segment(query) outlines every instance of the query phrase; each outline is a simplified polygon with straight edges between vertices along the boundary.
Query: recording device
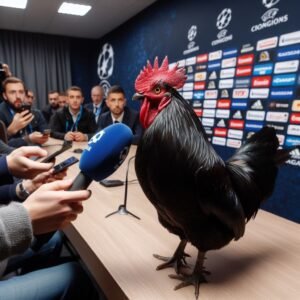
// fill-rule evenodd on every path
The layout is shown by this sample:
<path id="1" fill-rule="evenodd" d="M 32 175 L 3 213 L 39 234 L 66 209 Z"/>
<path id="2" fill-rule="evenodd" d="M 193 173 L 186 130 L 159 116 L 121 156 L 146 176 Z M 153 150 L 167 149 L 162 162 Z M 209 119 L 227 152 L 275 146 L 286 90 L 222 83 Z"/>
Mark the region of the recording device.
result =
<path id="1" fill-rule="evenodd" d="M 51 131 L 51 129 L 47 129 L 43 130 L 43 135 L 50 135 Z"/>
<path id="2" fill-rule="evenodd" d="M 69 158 L 60 163 L 55 166 L 54 165 L 54 169 L 52 173 L 52 174 L 56 174 L 63 171 L 69 167 L 70 166 L 78 162 L 79 160 L 75 157 L 73 156 Z"/>
<path id="3" fill-rule="evenodd" d="M 69 190 L 72 191 L 85 189 L 91 184 L 92 180 L 99 181 L 111 175 L 123 162 L 126 158 L 132 142 L 133 136 L 131 129 L 127 126 L 121 123 L 117 123 L 109 126 L 94 135 L 90 140 L 80 159 L 79 165 L 80 171 Z M 31 248 L 36 251 L 53 236 L 53 232 L 38 236 Z"/>
<path id="4" fill-rule="evenodd" d="M 22 104 L 21 106 L 15 109 L 18 113 L 20 113 L 26 110 L 27 110 L 29 114 L 31 111 L 31 105 L 26 104 Z"/>
<path id="5" fill-rule="evenodd" d="M 53 153 L 48 156 L 41 161 L 42 163 L 46 163 L 51 162 L 53 161 L 55 157 L 69 149 L 72 148 L 72 141 L 64 141 L 64 143 L 62 145 L 61 149 L 60 149 Z"/>
<path id="6" fill-rule="evenodd" d="M 125 183 L 123 181 L 119 180 L 114 180 L 104 179 L 100 181 L 100 184 L 106 187 L 114 187 L 121 186 Z"/>

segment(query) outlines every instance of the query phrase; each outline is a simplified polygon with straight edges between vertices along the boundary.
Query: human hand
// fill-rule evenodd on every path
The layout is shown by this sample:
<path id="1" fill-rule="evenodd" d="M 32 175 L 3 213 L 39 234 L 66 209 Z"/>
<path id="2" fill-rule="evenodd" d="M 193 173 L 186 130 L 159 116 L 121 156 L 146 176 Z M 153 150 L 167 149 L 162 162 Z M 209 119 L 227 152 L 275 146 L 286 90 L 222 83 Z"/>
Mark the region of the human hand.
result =
<path id="1" fill-rule="evenodd" d="M 70 141 L 74 141 L 75 140 L 75 136 L 74 132 L 69 131 L 69 132 L 66 133 L 64 137 L 65 140 Z"/>
<path id="2" fill-rule="evenodd" d="M 81 201 L 87 200 L 90 196 L 91 192 L 87 190 L 75 191 L 65 191 L 72 185 L 72 180 L 65 180 L 61 181 L 57 181 L 43 185 L 25 200 L 23 204 L 27 210 L 31 219 L 34 234 L 37 235 L 46 233 L 61 229 L 68 225 L 72 221 L 76 219 L 78 214 L 83 211 L 83 207 Z"/>
<path id="3" fill-rule="evenodd" d="M 8 77 L 12 76 L 12 74 L 8 65 L 6 64 L 2 64 L 3 69 L 6 77 Z"/>
<path id="4" fill-rule="evenodd" d="M 32 156 L 43 157 L 47 155 L 47 151 L 36 146 L 24 146 L 26 147 L 21 147 L 17 149 L 12 152 L 6 157 L 8 168 L 11 174 L 16 177 L 28 179 L 29 178 L 34 178 L 38 174 L 42 172 L 47 171 L 53 166 L 53 163 L 43 163 L 32 160 L 28 158 Z"/>
<path id="5" fill-rule="evenodd" d="M 7 129 L 8 135 L 13 135 L 20 131 L 20 130 L 24 128 L 34 119 L 34 115 L 27 110 L 26 110 L 19 113 L 15 113 L 15 114 L 11 123 L 8 127 Z"/>
<path id="6" fill-rule="evenodd" d="M 53 174 L 54 169 L 53 168 L 49 171 L 47 171 L 39 174 L 32 179 L 23 180 L 22 182 L 25 189 L 27 191 L 31 194 L 32 193 L 36 190 L 43 184 L 52 182 L 58 180 L 62 180 L 67 174 L 67 169 L 55 174 Z"/>
<path id="7" fill-rule="evenodd" d="M 74 132 L 74 140 L 78 142 L 88 141 L 86 140 L 88 140 L 87 135 L 82 133 L 83 132 Z"/>
<path id="8" fill-rule="evenodd" d="M 29 133 L 29 137 L 28 135 L 30 142 L 31 142 L 35 144 L 41 144 L 39 145 L 46 143 L 48 141 L 49 137 L 49 135 L 45 135 L 39 132 L 34 132 L 30 134 Z"/>

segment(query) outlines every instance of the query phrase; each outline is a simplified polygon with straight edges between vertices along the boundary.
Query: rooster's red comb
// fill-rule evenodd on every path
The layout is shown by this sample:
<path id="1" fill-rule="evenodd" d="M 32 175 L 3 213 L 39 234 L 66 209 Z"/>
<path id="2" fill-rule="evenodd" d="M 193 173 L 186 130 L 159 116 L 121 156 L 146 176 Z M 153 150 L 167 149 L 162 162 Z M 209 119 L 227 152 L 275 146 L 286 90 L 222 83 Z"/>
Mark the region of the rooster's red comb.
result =
<path id="1" fill-rule="evenodd" d="M 174 88 L 177 89 L 181 88 L 185 84 L 186 77 L 184 68 L 178 68 L 178 63 L 171 69 L 169 69 L 168 57 L 166 56 L 163 61 L 159 68 L 158 58 L 156 57 L 154 61 L 153 68 L 149 61 L 147 62 L 147 66 L 143 68 L 143 69 L 138 76 L 135 82 L 135 90 L 141 93 L 144 92 L 150 88 L 154 85 L 160 82 L 165 83 Z"/>

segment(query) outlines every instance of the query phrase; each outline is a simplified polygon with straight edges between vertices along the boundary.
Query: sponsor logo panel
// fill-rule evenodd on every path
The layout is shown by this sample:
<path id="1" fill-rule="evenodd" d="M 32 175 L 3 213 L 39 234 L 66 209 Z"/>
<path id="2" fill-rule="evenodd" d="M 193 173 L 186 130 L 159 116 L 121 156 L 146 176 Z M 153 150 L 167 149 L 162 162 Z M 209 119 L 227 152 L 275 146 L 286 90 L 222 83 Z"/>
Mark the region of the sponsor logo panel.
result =
<path id="1" fill-rule="evenodd" d="M 269 112 L 271 111 L 267 112 L 266 120 L 270 122 L 274 122 L 287 123 L 289 115 L 289 113 L 287 112 Z"/>
<path id="2" fill-rule="evenodd" d="M 263 124 L 262 122 L 248 121 L 247 121 L 245 125 L 245 129 L 246 127 L 247 131 L 251 131 L 256 132 L 263 128 Z"/>
<path id="3" fill-rule="evenodd" d="M 300 113 L 291 113 L 290 118 L 290 123 L 295 124 L 300 124 Z"/>
<path id="4" fill-rule="evenodd" d="M 227 141 L 226 145 L 229 147 L 234 148 L 240 148 L 242 143 L 241 140 L 237 140 L 228 138 Z"/>
<path id="5" fill-rule="evenodd" d="M 233 91 L 232 98 L 240 98 L 245 99 L 243 98 L 248 98 L 249 94 L 249 89 L 234 89 Z"/>
<path id="6" fill-rule="evenodd" d="M 251 86 L 254 87 L 269 87 L 271 84 L 271 76 L 257 76 L 252 78 L 252 82 Z"/>
<path id="7" fill-rule="evenodd" d="M 229 128 L 238 129 L 243 129 L 244 127 L 244 120 L 229 120 Z"/>
<path id="8" fill-rule="evenodd" d="M 239 77 L 246 76 L 250 76 L 252 72 L 252 66 L 243 66 L 241 67 L 237 67 L 236 70 L 236 76 Z"/>
<path id="9" fill-rule="evenodd" d="M 248 110 L 246 114 L 246 119 L 248 120 L 263 121 L 265 118 L 265 111 L 260 111 Z"/>
<path id="10" fill-rule="evenodd" d="M 294 100 L 292 104 L 292 111 L 297 111 L 295 112 L 300 111 L 300 100 Z"/>
<path id="11" fill-rule="evenodd" d="M 272 85 L 273 86 L 288 86 L 295 85 L 296 81 L 296 74 L 289 74 L 287 75 L 277 75 L 273 76 Z"/>
<path id="12" fill-rule="evenodd" d="M 252 88 L 250 91 L 250 97 L 251 99 L 260 98 L 264 99 L 268 98 L 269 94 L 269 89 L 267 88 Z"/>
<path id="13" fill-rule="evenodd" d="M 290 103 L 287 101 L 273 101 L 269 102 L 268 106 L 269 110 L 288 110 L 290 106 Z"/>
<path id="14" fill-rule="evenodd" d="M 279 61 L 283 60 L 298 59 L 300 58 L 300 46 L 290 46 L 292 47 L 287 47 L 277 50 L 276 59 Z"/>
<path id="15" fill-rule="evenodd" d="M 214 130 L 214 134 L 215 136 L 226 137 L 227 133 L 227 129 L 225 128 L 215 128 Z"/>
<path id="16" fill-rule="evenodd" d="M 259 51 L 265 50 L 268 49 L 275 48 L 277 45 L 278 41 L 278 37 L 276 36 L 274 37 L 273 37 L 261 40 L 258 41 L 256 46 L 256 50 Z"/>
<path id="17" fill-rule="evenodd" d="M 287 133 L 291 135 L 300 136 L 300 125 L 288 125 Z"/>
<path id="18" fill-rule="evenodd" d="M 218 84 L 219 89 L 230 88 L 232 88 L 234 83 L 234 80 L 232 79 L 223 79 L 219 81 L 219 86 Z"/>
<path id="19" fill-rule="evenodd" d="M 283 46 L 290 45 L 298 43 L 300 43 L 300 31 L 296 31 L 291 33 L 281 35 L 279 39 L 279 46 Z"/>
<path id="20" fill-rule="evenodd" d="M 194 85 L 194 90 L 204 90 L 205 88 L 205 86 L 206 82 L 204 81 L 202 82 L 195 82 Z"/>
<path id="21" fill-rule="evenodd" d="M 253 64 L 254 60 L 254 54 L 245 54 L 238 57 L 237 65 L 239 66 L 244 65 L 248 65 Z"/>
<path id="22" fill-rule="evenodd" d="M 239 78 L 235 79 L 234 87 L 237 88 L 245 88 L 250 87 L 251 83 L 251 79 L 246 77 L 244 78 Z"/>
<path id="23" fill-rule="evenodd" d="M 238 139 L 242 139 L 243 137 L 243 131 L 241 130 L 229 129 L 228 132 L 228 137 Z"/>
<path id="24" fill-rule="evenodd" d="M 212 141 L 213 144 L 224 146 L 226 145 L 226 138 L 218 137 L 213 136 Z"/>
<path id="25" fill-rule="evenodd" d="M 231 102 L 229 99 L 219 99 L 217 102 L 217 108 L 226 109 L 230 108 Z"/>
<path id="26" fill-rule="evenodd" d="M 247 108 L 248 104 L 247 100 L 239 99 L 235 99 L 233 100 L 232 101 L 232 108 L 235 109 L 245 110 Z"/>
<path id="27" fill-rule="evenodd" d="M 297 72 L 299 65 L 299 60 L 290 60 L 292 61 L 277 62 L 275 65 L 274 70 L 274 74 L 288 73 Z"/>
<path id="28" fill-rule="evenodd" d="M 211 118 L 202 118 L 202 122 L 203 126 L 206 126 L 213 127 L 215 122 L 215 119 Z"/>
<path id="29" fill-rule="evenodd" d="M 272 74 L 273 70 L 273 63 L 268 63 L 264 64 L 254 65 L 253 74 L 254 76 L 263 75 L 267 75 Z"/>
<path id="30" fill-rule="evenodd" d="M 277 99 L 281 100 L 286 99 L 291 99 L 294 95 L 294 90 L 291 88 L 273 88 L 272 90 L 271 88 L 270 97 L 272 99 Z"/>

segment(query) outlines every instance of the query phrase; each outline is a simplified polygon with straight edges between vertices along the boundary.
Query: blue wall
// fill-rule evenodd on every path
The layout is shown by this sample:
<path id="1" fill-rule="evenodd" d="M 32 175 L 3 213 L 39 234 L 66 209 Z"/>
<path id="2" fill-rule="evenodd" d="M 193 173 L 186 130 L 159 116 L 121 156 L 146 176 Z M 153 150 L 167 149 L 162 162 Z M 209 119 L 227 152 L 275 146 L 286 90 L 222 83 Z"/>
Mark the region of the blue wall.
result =
<path id="1" fill-rule="evenodd" d="M 257 42 L 266 38 L 277 37 L 280 41 L 280 36 L 300 30 L 299 12 L 300 8 L 300 2 L 296 0 L 267 0 L 239 1 L 229 0 L 193 1 L 168 0 L 159 1 L 117 29 L 98 41 L 88 41 L 77 47 L 73 46 L 72 55 L 72 72 L 74 84 L 82 86 L 88 95 L 90 88 L 93 84 L 122 84 L 129 100 L 134 92 L 134 80 L 147 60 L 153 61 L 154 57 L 158 56 L 160 60 L 167 54 L 170 62 L 177 62 L 187 64 L 191 61 L 196 60 L 196 55 L 211 53 L 221 49 L 222 56 L 229 48 L 237 51 L 236 57 L 240 56 L 243 45 L 249 44 L 254 50 L 243 54 L 254 54 L 255 58 L 251 65 L 262 64 L 262 51 L 257 48 Z M 300 223 L 300 156 L 295 154 L 293 161 L 294 165 L 288 164 L 282 167 L 279 174 L 275 193 L 262 207 L 267 210 Z M 293 101 L 299 97 L 299 73 L 298 69 L 290 71 L 296 76 L 296 81 L 292 86 L 288 86 L 295 95 L 284 99 L 260 99 L 266 114 L 271 108 L 271 102 L 283 102 L 290 104 L 278 112 L 282 113 L 295 114 L 292 110 Z M 274 120 L 267 122 L 265 118 L 251 123 L 276 125 L 279 133 L 284 139 L 283 146 L 287 145 L 288 139 L 300 141 L 298 119 L 290 130 L 288 121 L 280 122 Z M 300 51 L 300 40 L 298 32 L 290 45 L 284 43 L 280 48 L 278 43 L 272 48 L 266 49 L 266 61 L 274 66 L 278 60 L 277 53 L 280 49 L 292 47 L 296 54 Z M 206 67 L 202 71 L 207 72 L 207 78 L 216 69 L 218 75 L 216 80 L 205 80 L 206 89 L 210 81 L 215 81 L 218 96 L 215 100 L 220 98 L 222 89 L 218 89 L 220 68 L 214 69 L 208 69 L 209 62 L 191 64 L 187 70 L 190 74 L 192 86 L 196 81 L 195 74 L 200 71 L 196 67 Z M 206 128 L 208 132 L 212 131 L 211 137 L 219 154 L 224 158 L 228 157 L 236 150 L 231 147 L 218 145 L 217 139 L 227 142 L 228 137 L 218 137 L 214 140 L 215 125 L 223 118 L 212 117 L 214 125 Z M 193 106 L 197 108 L 200 118 L 204 112 L 204 99 L 199 99 L 194 90 L 187 89 L 185 94 Z M 101 77 L 97 72 L 97 67 L 99 55 L 108 63 L 107 71 L 113 71 Z M 250 107 L 257 99 L 248 99 L 246 110 L 241 112 L 245 125 L 247 121 L 247 111 L 254 110 Z M 229 130 L 228 125 L 229 119 L 234 119 L 234 110 L 231 106 L 230 117 L 224 119 L 226 124 L 225 131 Z M 242 137 L 236 139 L 237 142 L 245 139 L 250 130 L 244 128 Z M 227 89 L 229 93 L 229 99 L 232 100 L 234 87 Z M 138 104 L 129 101 L 129 105 L 139 109 Z M 264 28 L 258 30 L 262 23 L 269 24 Z M 300 56 L 296 55 L 289 60 L 299 60 Z M 196 33 L 188 39 L 188 31 Z M 271 84 L 267 87 L 270 94 L 272 88 Z M 219 60 L 212 60 L 222 63 L 223 55 Z M 103 50 L 103 46 L 108 43 L 109 47 Z M 263 22 L 262 17 L 268 18 L 268 21 Z M 223 42 L 219 39 L 223 33 Z M 252 74 L 246 77 L 252 79 Z M 254 86 L 248 86 L 249 91 Z M 233 80 L 240 79 L 235 76 Z M 196 30 L 192 31 L 192 25 Z"/>

